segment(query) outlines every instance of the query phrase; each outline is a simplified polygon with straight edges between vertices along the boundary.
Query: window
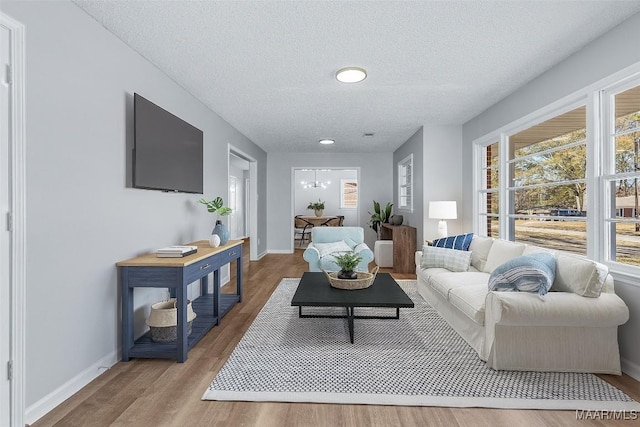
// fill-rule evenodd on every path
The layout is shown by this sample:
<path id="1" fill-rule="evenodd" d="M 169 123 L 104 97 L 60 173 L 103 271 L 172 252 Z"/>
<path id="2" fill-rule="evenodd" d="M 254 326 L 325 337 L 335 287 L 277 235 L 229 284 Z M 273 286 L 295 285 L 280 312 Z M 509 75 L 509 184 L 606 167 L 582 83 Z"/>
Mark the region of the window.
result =
<path id="1" fill-rule="evenodd" d="M 413 212 L 413 175 L 412 171 L 413 163 L 413 156 L 412 154 L 407 157 L 398 163 L 398 209 Z"/>
<path id="2" fill-rule="evenodd" d="M 499 231 L 499 142 L 495 142 L 483 147 L 482 146 L 481 173 L 481 185 L 479 191 L 479 210 L 480 220 L 479 229 L 480 234 L 492 237 L 499 237 Z"/>
<path id="3" fill-rule="evenodd" d="M 494 131 L 474 142 L 474 203 L 475 227 L 476 233 L 584 255 L 608 265 L 613 273 L 632 278 L 640 278 L 640 62 L 622 79 L 619 74 L 608 77 L 555 103 Z"/>
<path id="4" fill-rule="evenodd" d="M 636 80 L 629 88 L 604 91 L 605 113 L 603 128 L 605 143 L 604 187 L 605 213 L 604 218 L 606 240 L 609 244 L 604 257 L 609 261 L 640 267 L 640 214 L 639 203 L 640 159 L 640 86 Z"/>
<path id="5" fill-rule="evenodd" d="M 509 199 L 508 229 L 514 240 L 560 250 L 586 255 L 587 251 L 586 233 L 587 219 L 586 201 L 587 195 L 586 165 L 587 161 L 586 138 L 586 106 L 581 106 L 565 113 L 556 116 L 509 136 L 508 185 L 507 190 Z"/>
<path id="6" fill-rule="evenodd" d="M 341 184 L 340 207 L 342 209 L 354 209 L 358 207 L 358 185 L 356 180 L 352 179 L 340 179 Z"/>

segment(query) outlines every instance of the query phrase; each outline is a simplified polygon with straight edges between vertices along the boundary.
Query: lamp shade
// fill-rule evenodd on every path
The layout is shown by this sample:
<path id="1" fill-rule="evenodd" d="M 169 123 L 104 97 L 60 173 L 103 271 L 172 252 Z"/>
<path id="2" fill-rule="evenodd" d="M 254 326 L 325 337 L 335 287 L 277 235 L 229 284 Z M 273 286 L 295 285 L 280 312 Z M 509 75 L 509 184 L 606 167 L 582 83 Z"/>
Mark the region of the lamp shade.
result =
<path id="1" fill-rule="evenodd" d="M 429 218 L 434 219 L 457 219 L 457 208 L 456 201 L 433 201 L 429 203 Z"/>

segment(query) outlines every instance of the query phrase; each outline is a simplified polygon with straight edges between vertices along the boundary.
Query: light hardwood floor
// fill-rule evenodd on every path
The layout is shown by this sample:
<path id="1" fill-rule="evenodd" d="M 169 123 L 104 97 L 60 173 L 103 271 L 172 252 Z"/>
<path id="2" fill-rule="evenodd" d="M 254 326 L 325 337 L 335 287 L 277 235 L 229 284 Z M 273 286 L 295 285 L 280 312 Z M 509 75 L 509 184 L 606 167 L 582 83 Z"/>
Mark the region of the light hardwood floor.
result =
<path id="1" fill-rule="evenodd" d="M 126 363 L 120 362 L 35 423 L 33 427 L 56 426 L 137 426 L 141 427 L 172 426 L 180 427 L 219 426 L 538 426 L 569 426 L 634 425 L 632 421 L 621 422 L 597 420 L 576 420 L 576 411 L 510 410 L 434 407 L 404 407 L 392 406 L 200 401 L 202 395 L 282 278 L 300 277 L 307 267 L 300 249 L 289 255 L 268 255 L 256 262 L 249 262 L 248 245 L 246 241 L 244 261 L 244 291 L 243 302 L 235 306 L 222 320 L 221 324 L 208 333 L 189 353 L 187 362 L 180 364 L 170 360 L 136 359 Z M 635 399 L 640 401 L 640 383 L 625 375 L 620 377 L 603 374 L 602 378 L 620 388 Z M 394 274 L 395 279 L 416 279 L 414 274 Z"/>

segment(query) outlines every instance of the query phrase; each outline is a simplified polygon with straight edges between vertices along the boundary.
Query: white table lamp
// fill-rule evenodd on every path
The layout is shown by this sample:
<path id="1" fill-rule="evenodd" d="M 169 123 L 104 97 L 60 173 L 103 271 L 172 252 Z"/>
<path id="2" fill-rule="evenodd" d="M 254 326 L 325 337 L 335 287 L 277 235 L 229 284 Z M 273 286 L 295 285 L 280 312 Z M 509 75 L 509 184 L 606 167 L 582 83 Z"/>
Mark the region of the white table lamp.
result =
<path id="1" fill-rule="evenodd" d="M 439 220 L 438 227 L 438 237 L 441 238 L 448 236 L 446 219 L 457 219 L 457 208 L 456 201 L 433 201 L 429 203 L 429 218 Z"/>

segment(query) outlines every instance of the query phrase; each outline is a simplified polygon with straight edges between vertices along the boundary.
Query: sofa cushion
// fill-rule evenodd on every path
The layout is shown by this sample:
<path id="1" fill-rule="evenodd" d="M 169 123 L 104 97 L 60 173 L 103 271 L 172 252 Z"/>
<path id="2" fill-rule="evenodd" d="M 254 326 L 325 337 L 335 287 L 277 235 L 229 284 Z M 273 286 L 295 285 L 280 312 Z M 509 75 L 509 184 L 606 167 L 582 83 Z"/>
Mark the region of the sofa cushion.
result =
<path id="1" fill-rule="evenodd" d="M 449 299 L 449 293 L 453 288 L 481 285 L 485 290 L 487 287 L 487 282 L 489 277 L 489 273 L 479 272 L 453 272 L 446 270 L 434 269 L 430 269 L 425 272 L 435 271 L 438 273 L 428 276 L 428 282 L 431 287 L 446 299 Z"/>
<path id="2" fill-rule="evenodd" d="M 525 244 L 504 240 L 496 239 L 491 246 L 488 254 L 486 263 L 484 267 L 484 272 L 491 273 L 498 266 L 512 259 L 521 255 L 525 248 Z"/>
<path id="3" fill-rule="evenodd" d="M 545 248 L 533 245 L 526 245 L 524 250 L 523 251 L 522 255 L 528 255 L 540 253 L 545 253 L 556 254 L 556 252 L 552 250 Z"/>
<path id="4" fill-rule="evenodd" d="M 332 272 L 341 270 L 341 269 L 337 264 L 333 254 L 329 254 L 322 257 L 320 258 L 319 263 L 320 268 L 327 271 Z M 333 253 L 337 255 L 339 253 Z"/>
<path id="5" fill-rule="evenodd" d="M 313 243 L 313 245 L 318 251 L 321 258 L 333 253 L 340 252 L 348 252 L 352 251 L 352 247 L 351 247 L 343 240 L 335 242 L 327 243 Z"/>
<path id="6" fill-rule="evenodd" d="M 573 255 L 563 254 L 559 254 L 557 258 L 556 276 L 551 289 L 552 291 L 571 292 L 586 297 L 599 297 L 608 274 L 608 269 L 605 265 L 597 263 L 588 259 Z"/>
<path id="7" fill-rule="evenodd" d="M 550 292 L 544 299 L 538 298 L 535 294 L 502 292 L 490 292 L 486 300 L 486 306 L 494 322 L 501 325 L 526 326 L 537 326 L 589 328 L 604 328 L 621 325 L 629 320 L 629 310 L 623 301 L 615 294 L 603 294 L 600 299 L 585 298 L 573 293 L 561 292 Z"/>
<path id="8" fill-rule="evenodd" d="M 439 247 L 467 251 L 472 240 L 474 235 L 473 233 L 467 233 L 463 234 L 454 236 L 450 236 L 434 240 L 432 244 L 433 247 Z"/>
<path id="9" fill-rule="evenodd" d="M 542 252 L 533 254 L 517 257 L 510 260 L 494 269 L 488 281 L 488 291 L 501 291 L 532 292 L 541 295 L 545 295 L 551 287 L 555 277 L 556 261 L 554 255 L 546 252 Z"/>
<path id="10" fill-rule="evenodd" d="M 471 261 L 471 265 L 479 271 L 483 271 L 486 263 L 487 257 L 494 240 L 492 237 L 484 237 L 475 235 L 472 240 L 469 246 L 469 249 L 472 253 Z"/>
<path id="11" fill-rule="evenodd" d="M 445 268 L 452 271 L 459 272 L 464 272 L 468 270 L 470 265 L 471 253 L 466 251 L 436 247 L 425 245 L 423 248 L 422 258 L 420 267 L 424 269 L 429 268 Z"/>
<path id="12" fill-rule="evenodd" d="M 485 313 L 485 300 L 488 293 L 488 288 L 483 284 L 478 285 L 474 285 L 457 287 L 450 290 L 449 295 L 449 302 L 461 311 L 476 323 L 480 325 L 484 325 Z"/>

